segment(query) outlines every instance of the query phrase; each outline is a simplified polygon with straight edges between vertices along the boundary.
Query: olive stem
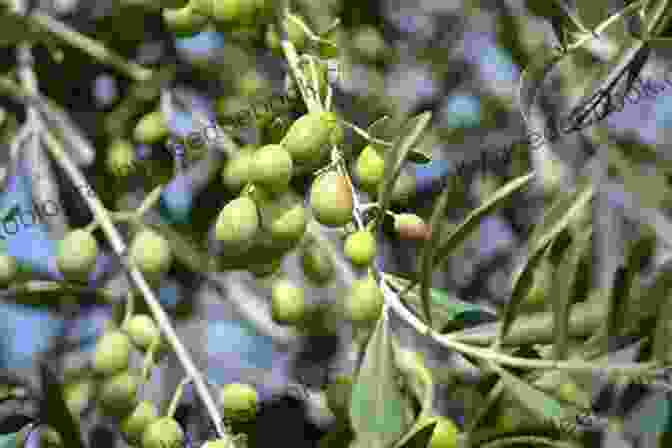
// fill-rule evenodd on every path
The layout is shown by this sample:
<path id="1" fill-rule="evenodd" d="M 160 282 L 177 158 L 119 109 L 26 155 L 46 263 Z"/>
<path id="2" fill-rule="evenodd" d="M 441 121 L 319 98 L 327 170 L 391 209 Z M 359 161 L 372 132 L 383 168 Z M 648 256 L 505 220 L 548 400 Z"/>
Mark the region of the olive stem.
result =
<path id="1" fill-rule="evenodd" d="M 128 289 L 125 305 L 125 314 L 121 324 L 122 329 L 129 322 L 133 314 L 134 308 L 134 295 L 132 289 Z"/>
<path id="2" fill-rule="evenodd" d="M 137 267 L 132 264 L 126 267 L 131 283 L 139 290 L 176 356 L 188 375 L 193 378 L 197 392 L 207 409 L 219 436 L 223 438 L 229 434 L 223 425 L 219 411 L 200 372 L 174 330 L 170 321 L 157 298 L 142 274 Z M 95 218 L 99 223 L 104 234 L 110 243 L 115 253 L 121 258 L 125 258 L 127 248 L 120 234 L 110 218 L 106 209 L 93 189 L 90 189 L 91 194 L 82 196 Z M 88 186 L 86 179 L 69 157 L 61 145 L 46 129 L 44 133 L 47 146 L 53 158 L 74 184 Z"/>
<path id="3" fill-rule="evenodd" d="M 173 418 L 180 400 L 182 396 L 184 387 L 191 382 L 191 377 L 186 377 L 182 379 L 182 380 L 176 388 L 166 414 L 166 416 Z"/>
<path id="4" fill-rule="evenodd" d="M 120 222 L 136 220 L 137 219 L 136 212 L 127 212 L 109 212 L 110 218 L 113 222 Z M 98 221 L 94 219 L 88 225 L 84 227 L 84 230 L 91 233 L 98 229 L 99 225 Z"/>
<path id="5" fill-rule="evenodd" d="M 163 185 L 159 185 L 147 195 L 138 208 L 134 213 L 135 218 L 139 219 L 150 209 L 157 203 L 164 187 Z"/>
<path id="6" fill-rule="evenodd" d="M 161 343 L 161 339 L 160 338 L 152 342 L 145 355 L 143 362 L 141 376 L 144 382 L 148 381 L 150 374 L 151 369 L 154 365 L 154 358 L 157 351 Z"/>

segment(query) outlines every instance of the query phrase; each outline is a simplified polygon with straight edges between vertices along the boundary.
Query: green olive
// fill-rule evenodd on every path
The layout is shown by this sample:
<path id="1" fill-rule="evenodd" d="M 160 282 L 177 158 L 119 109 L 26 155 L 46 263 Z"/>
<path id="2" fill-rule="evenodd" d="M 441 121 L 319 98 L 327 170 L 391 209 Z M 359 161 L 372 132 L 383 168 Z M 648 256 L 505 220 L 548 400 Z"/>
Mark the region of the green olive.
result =
<path id="1" fill-rule="evenodd" d="M 457 436 L 460 430 L 450 418 L 440 417 L 437 424 L 434 429 L 429 443 L 426 448 L 457 448 L 458 444 Z"/>
<path id="2" fill-rule="evenodd" d="M 318 285 L 323 285 L 333 279 L 335 274 L 335 268 L 333 260 L 327 249 L 318 243 L 311 243 L 301 248 L 300 254 L 301 264 L 304 275 L 310 280 Z"/>
<path id="3" fill-rule="evenodd" d="M 88 232 L 82 229 L 77 229 L 66 234 L 64 238 L 58 242 L 56 262 L 59 270 L 66 279 L 77 281 L 87 281 L 90 274 L 94 268 L 98 253 L 98 247 L 96 239 Z"/>
<path id="4" fill-rule="evenodd" d="M 169 241 L 161 235 L 153 230 L 145 229 L 135 235 L 131 244 L 129 252 L 129 256 L 132 263 L 146 276 L 148 281 L 155 281 L 169 270 L 173 262 L 173 254 Z"/>
<path id="5" fill-rule="evenodd" d="M 297 286 L 287 279 L 276 280 L 272 287 L 272 294 L 271 309 L 272 319 L 276 322 L 283 325 L 297 325 L 305 318 L 306 304 L 304 292 L 303 288 Z"/>
<path id="6" fill-rule="evenodd" d="M 277 197 L 273 197 L 257 188 L 255 197 L 256 201 L 259 205 L 260 212 L 262 217 L 262 226 L 268 232 L 270 237 L 278 242 L 285 242 L 296 243 L 302 238 L 306 231 L 308 219 L 306 209 L 301 201 L 295 198 L 290 192 Z"/>
<path id="7" fill-rule="evenodd" d="M 106 161 L 106 168 L 109 173 L 116 177 L 121 178 L 127 177 L 135 168 L 137 159 L 135 149 L 130 141 L 123 139 L 115 139 L 111 144 L 108 150 Z"/>
<path id="8" fill-rule="evenodd" d="M 366 266 L 370 264 L 376 255 L 377 247 L 376 240 L 372 232 L 366 230 L 362 230 L 349 235 L 347 238 L 344 245 L 344 252 L 346 257 L 356 266 Z"/>
<path id="9" fill-rule="evenodd" d="M 132 374 L 127 371 L 123 371 L 107 379 L 102 383 L 98 399 L 102 413 L 117 418 L 122 418 L 128 415 L 134 409 L 137 404 L 137 398 L 136 396 L 140 382 L 138 376 Z"/>
<path id="10" fill-rule="evenodd" d="M 226 419 L 232 422 L 247 422 L 252 420 L 256 417 L 258 404 L 258 396 L 255 388 L 247 384 L 235 383 L 231 383 L 222 387 L 219 397 L 223 407 L 223 411 Z"/>
<path id="11" fill-rule="evenodd" d="M 222 170 L 222 179 L 224 184 L 230 191 L 238 193 L 247 183 L 251 181 L 250 168 L 252 160 L 256 147 L 248 145 L 244 147 L 230 159 L 226 161 Z"/>
<path id="12" fill-rule="evenodd" d="M 251 163 L 250 172 L 252 180 L 270 191 L 274 193 L 280 193 L 287 190 L 292 176 L 293 165 L 292 158 L 287 150 L 282 145 L 268 145 L 259 149 L 254 155 Z"/>
<path id="13" fill-rule="evenodd" d="M 131 348 L 131 341 L 127 335 L 119 331 L 110 331 L 102 335 L 98 341 L 95 349 L 93 363 L 93 368 L 95 372 L 102 375 L 109 376 L 125 370 L 128 366 Z"/>
<path id="14" fill-rule="evenodd" d="M 259 214 L 257 206 L 253 200 L 247 196 L 242 196 L 228 203 L 221 211 L 217 219 L 215 231 L 217 240 L 222 242 L 227 250 L 238 253 L 246 251 L 253 244 L 253 239 L 260 229 Z"/>
<path id="15" fill-rule="evenodd" d="M 280 144 L 288 150 L 293 160 L 299 163 L 308 163 L 320 159 L 323 154 L 324 147 L 329 147 L 333 140 L 338 140 L 339 132 L 339 126 L 337 116 L 331 112 L 312 112 L 302 116 L 293 123 Z"/>
<path id="16" fill-rule="evenodd" d="M 143 433 L 148 426 L 159 418 L 158 410 L 155 404 L 149 401 L 144 400 L 137 405 L 130 415 L 127 416 L 120 422 L 119 427 L 125 439 L 131 444 L 136 445 L 140 443 L 142 438 Z"/>
<path id="17" fill-rule="evenodd" d="M 137 142 L 150 145 L 158 142 L 168 136 L 170 130 L 163 114 L 161 111 L 155 111 L 147 114 L 139 120 L 134 130 L 134 138 Z"/>
<path id="18" fill-rule="evenodd" d="M 363 324 L 368 324 L 374 322 L 379 318 L 384 302 L 384 296 L 373 276 L 370 273 L 365 277 L 355 280 L 351 286 L 349 291 L 345 298 L 345 312 L 346 318 L 356 323 Z"/>
<path id="19" fill-rule="evenodd" d="M 149 316 L 145 314 L 140 314 L 132 317 L 125 325 L 123 329 L 129 335 L 130 339 L 135 346 L 141 350 L 146 351 L 151 345 L 151 344 L 159 340 L 161 336 L 160 332 L 153 319 Z"/>
<path id="20" fill-rule="evenodd" d="M 383 154 L 372 145 L 367 145 L 358 156 L 355 168 L 355 175 L 358 182 L 362 189 L 367 192 L 376 193 L 385 173 L 385 166 Z"/>
<path id="21" fill-rule="evenodd" d="M 336 171 L 330 171 L 321 175 L 313 182 L 310 194 L 310 204 L 317 222 L 326 226 L 335 227 L 343 226 L 352 221 L 353 213 L 353 203 L 352 192 L 344 176 Z"/>
<path id="22" fill-rule="evenodd" d="M 194 11 L 193 3 L 190 3 L 179 9 L 164 9 L 162 13 L 164 22 L 167 28 L 180 38 L 193 36 L 203 31 L 208 23 L 208 16 Z"/>
<path id="23" fill-rule="evenodd" d="M 386 48 L 385 42 L 379 31 L 375 28 L 371 26 L 362 26 L 354 34 L 352 41 L 353 46 L 359 55 L 370 61 L 375 61 L 380 59 L 385 54 Z"/>
<path id="24" fill-rule="evenodd" d="M 184 431 L 176 420 L 170 417 L 162 417 L 150 424 L 145 430 L 142 435 L 142 448 L 156 448 L 179 447 L 183 446 L 185 438 Z"/>

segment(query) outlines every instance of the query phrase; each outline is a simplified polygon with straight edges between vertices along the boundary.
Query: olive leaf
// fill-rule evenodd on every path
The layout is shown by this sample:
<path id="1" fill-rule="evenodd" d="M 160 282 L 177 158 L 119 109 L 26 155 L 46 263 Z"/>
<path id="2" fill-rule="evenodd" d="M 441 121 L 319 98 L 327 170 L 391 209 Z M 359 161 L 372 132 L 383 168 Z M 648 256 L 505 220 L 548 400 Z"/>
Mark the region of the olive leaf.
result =
<path id="1" fill-rule="evenodd" d="M 397 370 L 395 366 L 391 334 L 387 313 L 383 313 L 377 322 L 376 327 L 368 342 L 363 360 L 358 372 L 356 380 L 353 385 L 350 408 L 350 418 L 358 444 L 375 448 L 386 448 L 400 438 L 410 425 L 405 412 L 405 406 L 402 393 L 397 382 Z"/>
<path id="2" fill-rule="evenodd" d="M 571 193 L 562 195 L 550 208 L 543 218 L 541 223 L 535 228 L 528 244 L 529 255 L 525 263 L 517 269 L 513 277 L 513 288 L 510 299 L 504 310 L 498 340 L 503 340 L 510 328 L 516 315 L 517 309 L 532 285 L 534 270 L 542 258 L 544 251 L 549 245 L 577 216 L 589 203 L 593 199 L 594 189 L 589 179 L 583 179 L 579 186 Z"/>
<path id="3" fill-rule="evenodd" d="M 399 137 L 399 124 L 394 122 L 389 116 L 384 116 L 375 121 L 367 128 L 367 132 L 370 137 L 379 140 L 392 142 Z M 424 164 L 431 162 L 431 154 L 429 150 L 423 147 L 423 143 L 426 138 L 420 143 L 421 149 L 410 149 L 406 160 L 416 163 Z M 391 148 L 371 141 L 370 144 L 383 154 Z"/>
<path id="4" fill-rule="evenodd" d="M 525 446 L 561 448 L 581 448 L 584 446 L 577 441 L 561 441 L 539 436 L 507 436 L 496 439 L 480 445 L 480 448 L 499 448 Z"/>
<path id="5" fill-rule="evenodd" d="M 395 140 L 394 145 L 386 154 L 385 159 L 385 175 L 379 187 L 378 195 L 379 207 L 378 216 L 384 216 L 387 212 L 392 198 L 393 188 L 401 172 L 402 167 L 410 150 L 418 140 L 428 125 L 431 118 L 431 112 L 425 112 L 412 118 L 403 126 L 398 138 Z M 378 219 L 378 229 L 382 232 L 383 219 Z"/>

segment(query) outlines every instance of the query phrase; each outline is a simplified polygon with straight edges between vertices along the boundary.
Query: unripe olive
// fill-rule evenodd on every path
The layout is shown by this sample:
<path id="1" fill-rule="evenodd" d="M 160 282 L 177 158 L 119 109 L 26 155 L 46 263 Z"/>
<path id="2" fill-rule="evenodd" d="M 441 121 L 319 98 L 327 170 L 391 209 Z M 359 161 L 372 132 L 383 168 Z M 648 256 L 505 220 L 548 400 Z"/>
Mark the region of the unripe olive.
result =
<path id="1" fill-rule="evenodd" d="M 272 296 L 271 309 L 272 319 L 279 324 L 290 325 L 296 325 L 302 321 L 305 317 L 306 305 L 304 292 L 303 288 L 297 286 L 287 279 L 276 280 L 272 287 Z"/>
<path id="2" fill-rule="evenodd" d="M 369 265 L 376 255 L 377 249 L 377 244 L 374 235 L 369 230 L 362 230 L 349 235 L 347 238 L 344 245 L 344 251 L 345 255 L 354 265 L 361 266 L 365 266 Z"/>
<path id="3" fill-rule="evenodd" d="M 147 427 L 159 418 L 158 411 L 156 405 L 150 401 L 144 400 L 139 403 L 132 412 L 120 422 L 119 427 L 124 437 L 128 443 L 135 445 L 139 444 L 142 438 L 143 433 Z"/>
<path id="4" fill-rule="evenodd" d="M 250 168 L 255 147 L 249 145 L 244 147 L 235 155 L 230 159 L 225 162 L 222 172 L 222 179 L 224 184 L 230 191 L 238 193 L 251 180 L 250 173 Z"/>
<path id="5" fill-rule="evenodd" d="M 93 368 L 95 372 L 102 375 L 109 376 L 125 370 L 128 366 L 129 359 L 131 348 L 131 341 L 127 335 L 119 331 L 110 331 L 102 335 L 98 341 L 95 349 L 93 363 Z"/>
<path id="6" fill-rule="evenodd" d="M 443 417 L 439 417 L 438 422 L 434 428 L 430 441 L 426 448 L 457 448 L 457 438 L 459 431 L 459 429 L 451 419 Z"/>
<path id="7" fill-rule="evenodd" d="M 151 281 L 158 279 L 161 275 L 166 273 L 171 267 L 173 260 L 173 253 L 169 242 L 161 235 L 153 230 L 145 229 L 134 236 L 130 249 L 129 254 L 131 262 Z"/>
<path id="8" fill-rule="evenodd" d="M 170 132 L 164 116 L 161 111 L 155 111 L 147 114 L 140 119 L 134 130 L 134 138 L 137 142 L 150 145 L 159 141 L 166 137 Z"/>
<path id="9" fill-rule="evenodd" d="M 327 405 L 334 414 L 340 416 L 347 416 L 349 411 L 351 393 L 352 395 L 353 377 L 346 375 L 340 375 L 334 379 L 334 381 L 327 385 L 326 392 Z"/>
<path id="10" fill-rule="evenodd" d="M 208 16 L 195 12 L 191 2 L 182 8 L 178 9 L 164 9 L 162 13 L 166 28 L 173 32 L 178 37 L 190 37 L 201 32 L 205 28 L 208 23 Z"/>
<path id="11" fill-rule="evenodd" d="M 243 252 L 249 248 L 253 242 L 253 239 L 259 231 L 259 213 L 255 203 L 249 196 L 242 196 L 228 203 L 221 211 L 217 219 L 215 231 L 216 239 L 224 244 L 227 250 L 235 252 Z"/>
<path id="12" fill-rule="evenodd" d="M 252 420 L 256 417 L 257 410 L 258 398 L 255 388 L 247 384 L 235 383 L 231 383 L 222 387 L 219 397 L 222 404 L 225 418 L 232 422 L 248 422 Z"/>
<path id="13" fill-rule="evenodd" d="M 373 276 L 370 273 L 365 277 L 355 280 L 351 286 L 349 291 L 345 298 L 344 306 L 346 318 L 354 323 L 366 324 L 374 322 L 379 318 L 384 302 L 384 296 Z"/>
<path id="14" fill-rule="evenodd" d="M 141 350 L 147 350 L 153 342 L 159 340 L 160 336 L 160 332 L 153 319 L 150 316 L 143 314 L 132 316 L 122 329 L 129 335 L 130 339 L 135 346 Z"/>
<path id="15" fill-rule="evenodd" d="M 93 392 L 94 388 L 93 382 L 89 380 L 85 380 L 68 384 L 64 387 L 63 396 L 69 411 L 73 416 L 77 417 L 84 411 Z"/>
<path id="16" fill-rule="evenodd" d="M 258 188 L 255 192 L 262 219 L 262 225 L 272 239 L 278 241 L 297 242 L 302 238 L 306 231 L 308 218 L 306 209 L 303 205 L 302 201 L 295 199 L 290 193 L 277 197 L 272 197 L 267 193 Z"/>
<path id="17" fill-rule="evenodd" d="M 137 398 L 136 396 L 139 385 L 139 378 L 126 370 L 107 379 L 102 383 L 99 395 L 99 402 L 102 412 L 106 415 L 117 418 L 122 418 L 127 415 L 133 410 L 137 403 Z"/>
<path id="18" fill-rule="evenodd" d="M 67 280 L 87 281 L 90 273 L 95 266 L 96 259 L 98 254 L 98 247 L 96 239 L 88 232 L 82 229 L 78 229 L 68 233 L 58 244 L 56 261 L 59 270 Z"/>
<path id="19" fill-rule="evenodd" d="M 7 287 L 15 278 L 18 272 L 18 266 L 15 258 L 9 255 L 5 254 L 0 254 L 0 287 Z"/>
<path id="20" fill-rule="evenodd" d="M 353 216 L 353 202 L 351 189 L 343 176 L 336 171 L 330 171 L 318 177 L 313 183 L 310 194 L 310 203 L 315 217 L 318 222 L 326 226 L 335 227 L 343 226 L 351 221 Z"/>
<path id="21" fill-rule="evenodd" d="M 289 152 L 293 160 L 298 163 L 307 163 L 321 158 L 324 147 L 332 143 L 337 143 L 339 136 L 339 125 L 336 115 L 332 112 L 310 112 L 297 119 L 291 126 L 281 143 Z"/>
<path id="22" fill-rule="evenodd" d="M 182 447 L 184 443 L 185 437 L 184 431 L 176 420 L 170 417 L 163 417 L 150 424 L 143 433 L 142 438 L 142 448 L 165 448 Z"/>
<path id="23" fill-rule="evenodd" d="M 250 170 L 251 179 L 265 188 L 274 193 L 280 193 L 287 190 L 292 176 L 293 162 L 289 153 L 282 145 L 268 145 L 261 148 L 254 154 L 251 165 Z"/>
<path id="24" fill-rule="evenodd" d="M 135 149 L 130 141 L 123 139 L 116 139 L 111 144 L 108 150 L 106 161 L 106 167 L 107 171 L 116 177 L 123 178 L 129 175 L 134 170 L 136 161 L 136 156 Z"/>
<path id="25" fill-rule="evenodd" d="M 300 252 L 301 265 L 304 275 L 313 282 L 319 285 L 323 285 L 333 279 L 335 272 L 335 267 L 331 256 L 327 250 L 318 243 L 312 243 L 302 248 Z"/>
<path id="26" fill-rule="evenodd" d="M 394 227 L 395 231 L 401 239 L 416 240 L 427 240 L 430 236 L 430 229 L 423 219 L 417 215 L 409 213 L 402 213 L 394 216 Z"/>
<path id="27" fill-rule="evenodd" d="M 365 191 L 375 193 L 383 179 L 385 166 L 383 154 L 372 145 L 367 145 L 358 156 L 355 168 L 355 175 L 361 188 Z"/>
<path id="28" fill-rule="evenodd" d="M 374 61 L 381 58 L 384 54 L 386 49 L 386 45 L 379 31 L 375 28 L 371 26 L 363 26 L 356 31 L 352 39 L 353 46 L 360 55 L 367 60 Z"/>

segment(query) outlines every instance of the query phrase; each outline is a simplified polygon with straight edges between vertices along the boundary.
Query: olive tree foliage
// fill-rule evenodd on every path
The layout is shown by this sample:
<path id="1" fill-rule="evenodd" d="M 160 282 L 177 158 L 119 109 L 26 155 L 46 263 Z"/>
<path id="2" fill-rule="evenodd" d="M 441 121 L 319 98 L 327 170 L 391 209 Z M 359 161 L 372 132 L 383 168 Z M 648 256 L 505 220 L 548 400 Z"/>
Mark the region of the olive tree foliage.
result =
<path id="1" fill-rule="evenodd" d="M 339 355 L 352 364 L 298 388 L 308 406 L 329 418 L 319 446 L 368 447 L 593 446 L 608 437 L 631 438 L 622 421 L 633 404 L 598 405 L 601 391 L 611 388 L 669 393 L 671 299 L 668 261 L 656 264 L 652 257 L 671 235 L 666 210 L 671 166 L 657 148 L 609 134 L 605 118 L 626 108 L 625 100 L 639 81 L 665 65 L 658 51 L 666 47 L 672 10 L 668 0 L 644 0 L 574 6 L 565 0 L 481 3 L 465 0 L 451 11 L 457 15 L 492 14 L 497 36 L 522 71 L 515 109 L 528 136 L 507 159 L 512 163 L 473 207 L 465 199 L 471 179 L 443 169 L 432 148 L 438 141 L 449 147 L 469 140 L 464 129 L 440 129 L 431 110 L 408 111 L 381 94 L 372 75 L 371 91 L 351 100 L 366 105 L 366 119 L 349 117 L 340 103 L 354 63 L 384 68 L 398 57 L 374 23 L 367 25 L 347 1 L 196 0 L 120 1 L 103 13 L 94 5 L 79 4 L 65 21 L 46 6 L 5 0 L 1 11 L 0 41 L 12 61 L 0 81 L 0 91 L 13 105 L 3 111 L 2 137 L 7 151 L 3 183 L 0 270 L 4 300 L 49 309 L 70 318 L 95 307 L 113 311 L 84 367 L 63 371 L 63 355 L 78 348 L 63 334 L 39 363 L 39 390 L 8 368 L 0 400 L 25 404 L 27 417 L 13 420 L 0 445 L 10 447 L 38 445 L 86 446 L 84 430 L 93 413 L 127 443 L 145 448 L 199 444 L 208 448 L 261 445 L 290 435 L 257 427 L 264 406 L 259 394 L 265 378 L 242 375 L 240 383 L 216 384 L 203 368 L 198 338 L 183 339 L 175 325 L 198 311 L 200 295 L 192 293 L 172 307 L 158 293 L 175 277 L 186 277 L 190 288 L 211 287 L 254 327 L 300 361 L 331 366 Z M 436 286 L 437 271 L 459 258 L 463 248 L 491 216 L 512 211 L 536 193 L 544 206 L 510 275 L 503 303 L 485 304 Z M 118 92 L 98 95 L 100 110 L 78 109 L 68 97 L 82 94 L 79 76 L 100 75 L 102 66 L 119 77 Z M 177 361 L 181 373 L 168 403 L 158 403 L 142 390 L 169 357 Z M 227 39 L 216 62 L 194 52 L 184 59 L 175 38 L 212 35 L 214 29 Z M 283 100 L 274 105 L 268 80 L 256 70 L 259 52 L 280 68 Z M 418 253 L 406 273 L 383 266 L 384 250 L 392 243 Z M 588 153 L 579 167 L 568 162 L 558 135 L 533 143 L 532 136 L 545 136 L 549 124 Z M 447 181 L 423 208 L 423 169 L 438 171 Z M 559 44 L 553 47 L 530 38 L 525 22 L 536 18 Z M 201 417 L 196 429 L 177 414 L 187 388 L 194 392 L 190 405 Z M 236 282 L 221 282 L 221 273 L 248 273 L 263 301 Z M 424 55 L 439 75 L 450 75 L 445 56 L 429 45 Z M 61 203 L 61 213 L 45 217 L 34 204 Z M 94 27 L 76 26 L 78 15 L 107 17 Z M 654 429 L 661 447 L 670 439 L 668 420 Z M 495 93 L 487 97 L 492 110 L 507 109 Z M 457 223 L 450 217 L 461 207 L 468 209 Z M 637 228 L 624 244 L 625 224 Z M 378 3 L 365 12 L 382 18 Z M 157 25 L 157 34 L 145 32 L 147 22 Z M 319 299 L 337 285 L 335 297 Z M 109 286 L 121 282 L 123 294 Z M 643 175 L 641 163 L 653 168 Z"/>

